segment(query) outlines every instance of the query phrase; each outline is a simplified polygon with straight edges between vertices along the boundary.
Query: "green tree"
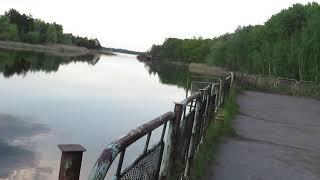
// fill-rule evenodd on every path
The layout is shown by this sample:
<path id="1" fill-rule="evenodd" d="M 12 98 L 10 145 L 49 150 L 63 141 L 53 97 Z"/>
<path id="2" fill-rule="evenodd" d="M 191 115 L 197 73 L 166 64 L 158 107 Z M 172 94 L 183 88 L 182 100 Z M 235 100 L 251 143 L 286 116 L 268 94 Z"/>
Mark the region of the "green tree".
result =
<path id="1" fill-rule="evenodd" d="M 46 43 L 50 43 L 52 44 L 57 43 L 57 33 L 56 29 L 54 25 L 49 25 L 46 33 Z"/>
<path id="2" fill-rule="evenodd" d="M 10 21 L 8 17 L 4 16 L 0 16 L 0 39 L 3 40 L 19 40 L 18 35 L 17 27 L 13 24 L 10 24 Z"/>
<path id="3" fill-rule="evenodd" d="M 40 43 L 40 32 L 38 31 L 30 31 L 27 33 L 23 34 L 23 39 L 24 41 L 29 43 L 36 44 Z"/>
<path id="4" fill-rule="evenodd" d="M 316 81 L 320 82 L 320 14 L 320 8 L 319 4 L 314 2 L 306 5 L 296 4 L 272 16 L 265 24 L 256 26 L 239 26 L 234 33 L 227 34 L 211 39 L 196 38 L 190 39 L 182 39 L 170 38 L 166 39 L 162 45 L 153 45 L 149 52 L 153 56 L 170 60 L 188 62 L 206 62 L 214 65 L 223 66 L 230 69 L 244 72 L 255 73 L 293 78 L 300 80 Z"/>

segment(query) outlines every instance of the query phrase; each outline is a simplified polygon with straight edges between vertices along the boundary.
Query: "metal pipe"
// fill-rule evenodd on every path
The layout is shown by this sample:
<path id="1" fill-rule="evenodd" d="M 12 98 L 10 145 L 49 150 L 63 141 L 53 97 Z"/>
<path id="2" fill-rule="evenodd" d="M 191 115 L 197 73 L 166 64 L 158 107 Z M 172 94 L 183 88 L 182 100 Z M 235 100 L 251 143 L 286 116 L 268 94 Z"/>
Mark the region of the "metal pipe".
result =
<path id="1" fill-rule="evenodd" d="M 147 152 L 149 143 L 150 141 L 150 136 L 151 138 L 152 130 L 147 136 L 146 144 L 145 145 L 143 153 L 144 154 Z"/>
<path id="2" fill-rule="evenodd" d="M 123 150 L 120 155 L 120 156 L 117 169 L 116 173 L 116 177 L 119 178 L 120 176 L 121 171 L 124 157 L 125 153 L 125 150 Z"/>

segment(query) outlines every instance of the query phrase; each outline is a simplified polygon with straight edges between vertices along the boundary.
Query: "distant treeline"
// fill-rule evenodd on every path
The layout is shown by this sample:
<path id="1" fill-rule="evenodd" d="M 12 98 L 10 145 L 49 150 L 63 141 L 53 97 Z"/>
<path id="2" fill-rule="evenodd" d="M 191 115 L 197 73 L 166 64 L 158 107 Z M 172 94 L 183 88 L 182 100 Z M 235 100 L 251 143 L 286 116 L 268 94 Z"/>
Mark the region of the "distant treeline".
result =
<path id="1" fill-rule="evenodd" d="M 35 44 L 53 44 L 58 43 L 78 46 L 85 47 L 89 49 L 100 49 L 101 45 L 97 39 L 89 39 L 86 37 L 81 37 L 63 33 L 63 29 L 62 25 L 54 23 L 47 23 L 39 19 L 34 19 L 31 15 L 21 14 L 14 9 L 10 9 L 9 11 L 5 12 L 5 15 L 0 16 L 0 40 L 20 41 L 23 42 Z"/>
<path id="2" fill-rule="evenodd" d="M 209 63 L 214 65 L 226 67 L 230 69 L 246 72 L 253 73 L 286 77 L 299 80 L 320 81 L 320 7 L 318 3 L 314 2 L 306 5 L 296 4 L 289 8 L 284 10 L 277 14 L 272 16 L 264 25 L 238 27 L 234 33 L 226 34 L 216 38 L 210 39 L 197 38 L 191 39 L 183 39 L 169 38 L 161 45 L 153 45 L 149 52 L 154 57 L 176 61 Z"/>
<path id="3" fill-rule="evenodd" d="M 108 51 L 122 53 L 129 54 L 138 55 L 142 54 L 142 52 L 134 51 L 125 49 L 115 48 L 102 48 Z"/>

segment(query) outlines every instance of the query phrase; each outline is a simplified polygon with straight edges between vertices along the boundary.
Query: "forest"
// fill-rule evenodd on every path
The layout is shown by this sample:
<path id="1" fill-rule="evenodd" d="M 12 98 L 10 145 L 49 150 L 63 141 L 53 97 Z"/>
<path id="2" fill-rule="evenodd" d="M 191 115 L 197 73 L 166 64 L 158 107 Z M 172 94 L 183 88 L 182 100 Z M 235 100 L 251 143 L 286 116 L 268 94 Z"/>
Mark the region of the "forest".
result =
<path id="1" fill-rule="evenodd" d="M 199 38 L 187 39 L 167 38 L 162 45 L 153 45 L 148 52 L 153 57 L 174 61 L 206 63 L 217 66 L 225 67 L 231 70 L 250 73 L 278 76 L 296 79 L 299 80 L 320 82 L 320 7 L 318 3 L 314 2 L 305 5 L 299 4 L 295 4 L 288 8 L 274 15 L 263 24 L 259 25 L 240 26 L 236 28 L 235 32 L 226 34 L 210 39 Z"/>
<path id="2" fill-rule="evenodd" d="M 0 40 L 9 41 L 16 41 L 35 44 L 54 44 L 58 43 L 63 44 L 74 45 L 88 48 L 89 49 L 101 49 L 101 45 L 97 39 L 89 39 L 85 37 L 74 36 L 73 34 L 63 33 L 63 29 L 62 25 L 54 23 L 47 23 L 39 19 L 34 19 L 31 15 L 21 14 L 15 9 L 11 9 L 8 11 L 6 11 L 4 15 L 0 16 Z"/>

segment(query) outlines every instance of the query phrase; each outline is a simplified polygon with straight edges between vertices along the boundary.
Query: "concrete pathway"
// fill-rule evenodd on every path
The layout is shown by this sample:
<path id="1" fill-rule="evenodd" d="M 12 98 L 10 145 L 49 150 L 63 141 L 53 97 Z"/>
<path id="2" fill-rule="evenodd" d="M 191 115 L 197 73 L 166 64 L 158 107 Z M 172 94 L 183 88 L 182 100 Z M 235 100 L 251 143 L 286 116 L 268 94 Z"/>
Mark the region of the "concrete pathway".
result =
<path id="1" fill-rule="evenodd" d="M 216 159 L 206 179 L 223 180 L 320 180 L 320 101 L 304 98 L 285 96 L 247 91 L 238 97 L 238 103 L 240 106 L 240 112 L 234 119 L 233 124 L 238 136 L 233 138 L 229 138 L 223 139 L 221 144 L 218 149 Z"/>

